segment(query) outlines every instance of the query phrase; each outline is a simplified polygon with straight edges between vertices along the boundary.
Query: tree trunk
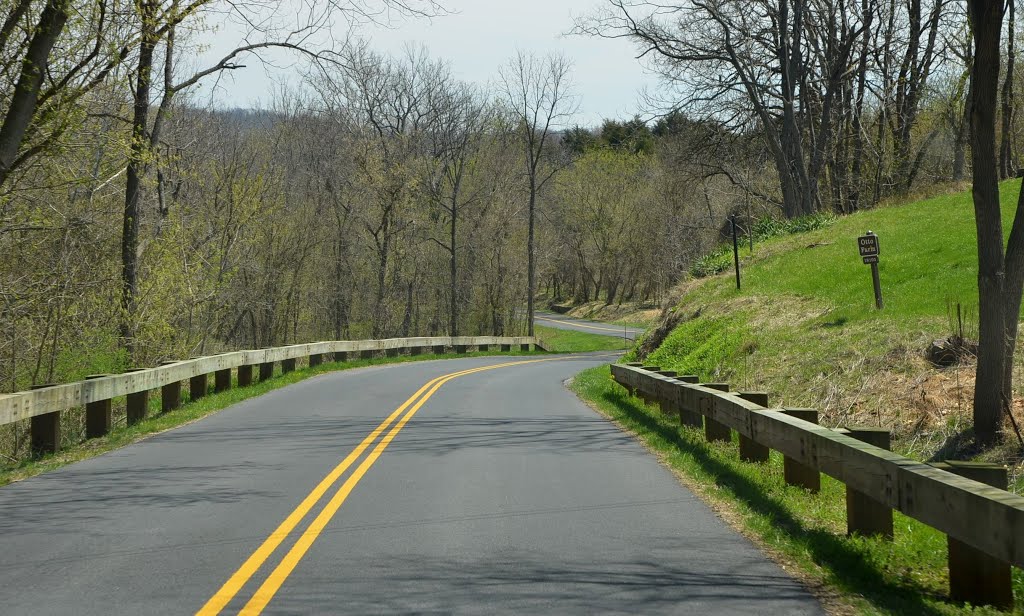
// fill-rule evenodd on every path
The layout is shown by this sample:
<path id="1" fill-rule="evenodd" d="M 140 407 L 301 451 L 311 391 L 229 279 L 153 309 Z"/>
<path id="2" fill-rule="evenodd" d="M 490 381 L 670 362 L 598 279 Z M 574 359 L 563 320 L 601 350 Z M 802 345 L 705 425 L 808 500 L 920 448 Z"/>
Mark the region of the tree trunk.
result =
<path id="1" fill-rule="evenodd" d="M 986 445 L 994 443 L 997 437 L 1006 393 L 1004 389 L 1006 333 L 1005 270 L 995 142 L 996 107 L 1000 61 L 1000 38 L 1003 13 L 1002 3 L 968 0 L 968 7 L 975 48 L 969 99 L 971 123 L 971 142 L 973 158 L 973 198 L 975 207 L 979 268 L 979 350 L 973 411 L 976 437 L 979 443 Z"/>
<path id="2" fill-rule="evenodd" d="M 44 8 L 23 60 L 20 72 L 8 110 L 0 130 L 0 187 L 6 182 L 15 164 L 26 133 L 36 114 L 40 89 L 47 70 L 49 57 L 68 19 L 68 0 L 50 0 Z"/>
<path id="3" fill-rule="evenodd" d="M 536 286 L 535 275 L 535 211 L 537 187 L 536 180 L 536 174 L 534 171 L 530 178 L 530 191 L 528 213 L 528 292 L 527 302 L 528 322 L 528 336 L 534 336 L 534 320 L 535 308 L 534 299 Z"/>
<path id="4" fill-rule="evenodd" d="M 121 247 L 122 266 L 121 317 L 120 328 L 121 344 L 131 357 L 135 350 L 134 332 L 135 326 L 134 320 L 138 286 L 138 244 L 142 175 L 149 147 L 147 135 L 149 110 L 151 94 L 151 75 L 157 36 L 153 30 L 156 8 L 151 2 L 145 2 L 142 6 L 143 33 L 138 62 L 133 105 L 132 138 L 126 174 L 126 188 Z"/>
<path id="5" fill-rule="evenodd" d="M 449 326 L 450 336 L 458 336 L 458 322 L 459 316 L 458 309 L 459 305 L 458 294 L 457 264 L 456 253 L 457 221 L 458 206 L 455 198 L 453 197 L 451 210 L 450 229 L 450 322 Z"/>

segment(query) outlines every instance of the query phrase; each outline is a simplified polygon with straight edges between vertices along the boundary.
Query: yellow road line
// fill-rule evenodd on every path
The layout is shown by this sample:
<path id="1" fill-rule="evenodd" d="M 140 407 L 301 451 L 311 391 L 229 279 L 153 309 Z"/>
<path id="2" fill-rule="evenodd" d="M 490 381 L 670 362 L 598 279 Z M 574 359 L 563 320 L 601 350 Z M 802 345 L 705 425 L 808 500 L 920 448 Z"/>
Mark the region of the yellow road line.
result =
<path id="1" fill-rule="evenodd" d="M 465 370 L 437 377 L 421 387 L 378 426 L 337 466 L 324 478 L 198 612 L 196 616 L 212 616 L 218 614 L 229 603 L 329 489 L 395 419 L 413 405 L 411 409 L 388 433 L 349 477 L 264 583 L 260 587 L 243 609 L 243 614 L 259 614 L 274 595 L 358 482 L 406 423 L 443 384 L 460 376 L 509 366 L 565 359 L 559 358 L 510 362 Z"/>
<path id="2" fill-rule="evenodd" d="M 622 332 L 631 333 L 636 333 L 635 331 L 624 329 L 601 327 L 560 320 L 541 317 L 535 317 L 535 320 L 548 321 L 548 322 L 557 323 L 573 327 L 577 327 L 603 331 L 612 331 L 622 333 Z"/>

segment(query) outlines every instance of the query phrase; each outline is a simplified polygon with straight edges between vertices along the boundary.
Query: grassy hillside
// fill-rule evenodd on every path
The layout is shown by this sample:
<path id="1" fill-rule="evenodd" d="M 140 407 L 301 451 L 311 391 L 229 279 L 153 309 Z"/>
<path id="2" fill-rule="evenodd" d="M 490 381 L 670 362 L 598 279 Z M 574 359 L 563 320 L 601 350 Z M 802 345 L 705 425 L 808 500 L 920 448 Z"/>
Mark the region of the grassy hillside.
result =
<path id="1" fill-rule="evenodd" d="M 821 229 L 773 239 L 755 246 L 753 256 L 742 248 L 743 290 L 736 290 L 731 268 L 721 275 L 688 281 L 680 290 L 682 299 L 674 310 L 682 321 L 647 361 L 707 379 L 732 382 L 736 388 L 769 390 L 773 404 L 819 407 L 826 425 L 870 424 L 891 426 L 897 434 L 897 449 L 920 458 L 951 453 L 968 429 L 974 365 L 968 364 L 941 370 L 922 357 L 928 343 L 956 332 L 956 305 L 961 304 L 967 337 L 976 337 L 977 275 L 974 217 L 969 191 L 927 199 L 898 207 L 883 207 L 839 219 Z M 860 259 L 855 239 L 870 229 L 880 235 L 880 270 L 886 309 L 874 309 L 870 269 Z M 1020 181 L 1010 181 L 1001 186 L 1006 231 L 1016 203 Z M 993 454 L 1011 458 L 1022 454 L 1014 448 Z"/>

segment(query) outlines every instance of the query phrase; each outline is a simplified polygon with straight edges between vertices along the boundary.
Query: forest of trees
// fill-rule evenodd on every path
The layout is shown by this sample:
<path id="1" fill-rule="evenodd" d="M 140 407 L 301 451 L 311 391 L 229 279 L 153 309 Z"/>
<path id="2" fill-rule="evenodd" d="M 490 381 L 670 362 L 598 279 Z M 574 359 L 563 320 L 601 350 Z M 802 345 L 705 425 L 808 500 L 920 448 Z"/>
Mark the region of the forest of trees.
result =
<path id="1" fill-rule="evenodd" d="M 534 299 L 656 303 L 720 237 L 728 215 L 737 213 L 744 228 L 764 217 L 851 212 L 929 185 L 968 178 L 971 165 L 966 112 L 972 48 L 965 6 L 946 0 L 687 0 L 671 4 L 606 0 L 574 25 L 575 34 L 632 39 L 644 64 L 662 77 L 666 87 L 646 97 L 643 114 L 590 127 L 570 126 L 577 108 L 570 63 L 558 55 L 517 54 L 495 70 L 491 84 L 463 84 L 424 48 L 387 55 L 354 36 L 341 42 L 322 35 L 336 21 L 376 20 L 382 14 L 443 15 L 442 3 L 408 0 L 310 0 L 299 15 L 283 13 L 286 3 L 198 0 L 0 0 L 0 392 L 216 351 L 319 340 L 416 335 L 525 334 Z M 269 52 L 291 54 L 303 79 L 277 90 L 265 110 L 232 110 L 199 105 L 196 89 Z M 1017 74 L 1009 60 L 999 88 L 999 174 L 1012 176 L 1018 159 Z M 195 66 L 196 50 L 215 33 L 210 23 L 226 16 L 247 26 L 237 48 L 206 66 Z M 1018 54 L 1012 2 L 1001 48 L 1006 61 Z"/>

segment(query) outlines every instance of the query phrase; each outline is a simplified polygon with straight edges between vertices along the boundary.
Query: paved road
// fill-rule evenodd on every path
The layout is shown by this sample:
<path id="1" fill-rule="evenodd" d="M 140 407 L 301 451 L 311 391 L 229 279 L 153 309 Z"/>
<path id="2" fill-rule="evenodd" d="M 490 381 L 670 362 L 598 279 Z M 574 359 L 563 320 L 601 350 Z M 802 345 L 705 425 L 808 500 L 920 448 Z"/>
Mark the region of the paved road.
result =
<path id="1" fill-rule="evenodd" d="M 607 323 L 583 320 L 552 313 L 538 312 L 535 315 L 535 324 L 553 328 L 579 331 L 599 335 L 612 336 L 634 340 L 643 333 L 643 329 L 619 326 Z"/>
<path id="2" fill-rule="evenodd" d="M 573 397 L 562 385 L 565 378 L 608 359 L 596 356 L 539 361 L 537 357 L 513 360 L 499 356 L 375 367 L 324 375 L 244 402 L 206 419 L 88 461 L 0 489 L 0 611 L 4 614 L 192 614 L 207 606 L 207 613 L 237 613 L 251 600 L 252 613 L 280 614 L 448 613 L 549 613 L 820 614 L 820 607 L 804 588 L 722 523 L 646 451 Z M 405 412 L 373 443 L 303 515 L 302 502 L 338 464 L 399 407 Z M 447 373 L 529 359 L 525 363 L 467 374 L 444 384 L 417 409 L 431 388 L 403 407 L 422 385 Z"/>

